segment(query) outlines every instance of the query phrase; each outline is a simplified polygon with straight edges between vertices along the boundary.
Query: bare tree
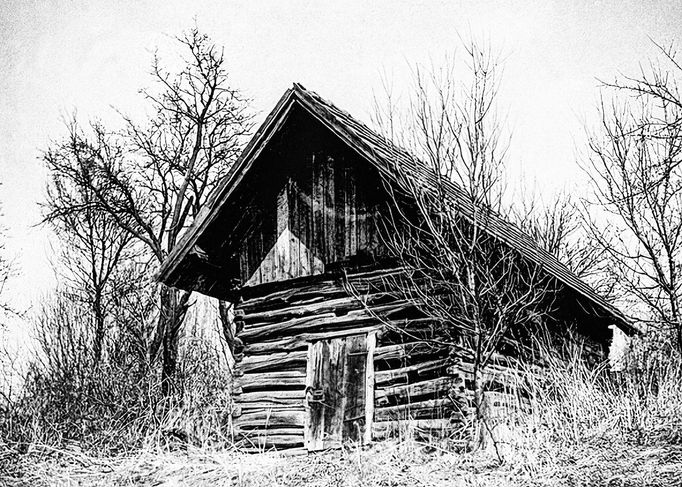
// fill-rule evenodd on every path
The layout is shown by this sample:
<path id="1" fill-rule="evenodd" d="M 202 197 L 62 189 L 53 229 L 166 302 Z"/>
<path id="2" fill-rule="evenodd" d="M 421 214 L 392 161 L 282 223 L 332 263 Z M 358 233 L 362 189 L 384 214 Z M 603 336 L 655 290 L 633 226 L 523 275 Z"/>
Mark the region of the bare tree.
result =
<path id="1" fill-rule="evenodd" d="M 402 168 L 400 189 L 416 202 L 413 211 L 393 212 L 384 240 L 406 270 L 397 284 L 400 291 L 404 294 L 438 324 L 434 332 L 435 343 L 441 347 L 449 347 L 452 357 L 471 361 L 474 371 L 474 404 L 479 419 L 484 419 L 485 369 L 504 351 L 520 356 L 523 351 L 516 337 L 517 332 L 538 327 L 545 312 L 551 305 L 548 299 L 552 284 L 537 266 L 525 261 L 515 250 L 503 244 L 488 233 L 489 209 L 481 208 L 472 219 L 461 211 L 462 201 L 443 191 L 425 189 L 421 175 Z M 397 206 L 406 207 L 402 196 L 395 194 Z"/>
<path id="2" fill-rule="evenodd" d="M 588 221 L 588 227 L 596 242 L 610 257 L 610 269 L 625 294 L 633 300 L 643 322 L 658 326 L 671 336 L 677 350 L 682 353 L 681 289 L 682 253 L 682 116 L 682 98 L 678 86 L 682 70 L 673 48 L 659 47 L 662 58 L 642 68 L 638 77 L 628 77 L 604 85 L 614 95 L 610 101 L 602 101 L 599 107 L 601 122 L 599 129 L 588 135 L 588 153 L 584 166 L 592 182 L 593 196 L 590 205 L 592 217 Z"/>
<path id="3" fill-rule="evenodd" d="M 407 112 L 403 114 L 395 103 L 393 94 L 385 83 L 384 90 L 385 100 L 375 99 L 375 108 L 372 121 L 390 140 L 394 140 L 420 158 L 441 177 L 458 185 L 472 202 L 498 211 L 502 210 L 502 199 L 505 189 L 503 177 L 505 158 L 509 142 L 503 135 L 503 127 L 496 109 L 497 98 L 502 71 L 497 56 L 489 46 L 480 47 L 474 42 L 463 44 L 464 52 L 462 61 L 455 55 L 446 58 L 442 66 L 426 68 L 420 65 L 413 66 L 413 85 L 410 89 Z M 466 77 L 459 76 L 460 71 L 467 72 Z"/>
<path id="4" fill-rule="evenodd" d="M 134 358 L 136 363 L 148 366 L 149 352 L 154 334 L 148 332 L 150 328 L 154 329 L 159 312 L 158 294 L 153 281 L 153 276 L 150 270 L 150 263 L 134 258 L 127 259 L 119 264 L 112 278 L 111 307 L 111 316 L 113 325 L 118 337 L 125 336 L 127 347 L 124 351 Z M 116 350 L 124 352 L 119 346 Z"/>
<path id="5" fill-rule="evenodd" d="M 465 55 L 469 73 L 468 82 L 462 82 L 454 63 L 426 76 L 420 67 L 415 68 L 415 87 L 407 116 L 397 120 L 390 105 L 375 116 L 375 122 L 397 134 L 399 140 L 420 156 L 421 161 L 397 157 L 392 179 L 399 182 L 395 191 L 387 184 L 395 202 L 383 234 L 388 248 L 399 259 L 406 271 L 395 283 L 400 291 L 437 323 L 432 340 L 435 346 L 449 348 L 450 357 L 471 361 L 474 371 L 474 405 L 479 421 L 485 422 L 485 371 L 505 347 L 517 347 L 514 337 L 515 331 L 536 326 L 547 306 L 547 292 L 551 284 L 534 264 L 525 261 L 514 249 L 503 244 L 488 231 L 490 220 L 499 218 L 504 190 L 502 177 L 506 147 L 495 109 L 500 70 L 499 64 L 489 49 L 481 49 L 473 43 L 466 46 Z"/>
<path id="6" fill-rule="evenodd" d="M 132 236 L 118 225 L 111 215 L 100 210 L 91 187 L 81 182 L 92 181 L 92 185 L 99 185 L 95 168 L 99 157 L 104 154 L 109 158 L 121 160 L 124 150 L 103 133 L 103 129 L 95 124 L 92 139 L 80 130 L 74 119 L 68 125 L 68 137 L 44 153 L 43 158 L 49 172 L 49 178 L 46 190 L 46 200 L 42 205 L 45 215 L 45 222 L 50 224 L 60 240 L 59 249 L 61 264 L 59 271 L 63 278 L 64 292 L 73 300 L 86 304 L 92 316 L 94 332 L 92 344 L 92 352 L 95 364 L 101 362 L 108 316 L 112 313 L 114 293 L 118 293 L 115 277 L 119 264 L 133 257 Z"/>
<path id="7" fill-rule="evenodd" d="M 109 157 L 110 146 L 106 144 L 99 148 L 97 156 L 93 158 L 93 179 L 76 175 L 75 181 L 93 195 L 98 210 L 107 214 L 134 240 L 145 247 L 153 261 L 160 265 L 175 245 L 181 233 L 198 213 L 207 196 L 225 174 L 240 151 L 243 139 L 251 127 L 251 117 L 247 111 L 247 102 L 238 90 L 231 88 L 223 51 L 214 45 L 209 38 L 194 28 L 177 39 L 187 55 L 184 68 L 175 74 L 166 71 L 157 55 L 152 62 L 152 73 L 157 89 L 141 91 L 154 115 L 146 122 L 141 124 L 125 116 L 126 128 L 116 139 L 117 146 L 125 147 L 125 157 Z M 163 286 L 159 288 L 159 316 L 155 334 L 150 346 L 151 358 L 162 352 L 164 393 L 170 393 L 177 362 L 179 332 L 190 301 L 190 293 Z M 96 128 L 98 138 L 107 138 L 107 132 Z"/>

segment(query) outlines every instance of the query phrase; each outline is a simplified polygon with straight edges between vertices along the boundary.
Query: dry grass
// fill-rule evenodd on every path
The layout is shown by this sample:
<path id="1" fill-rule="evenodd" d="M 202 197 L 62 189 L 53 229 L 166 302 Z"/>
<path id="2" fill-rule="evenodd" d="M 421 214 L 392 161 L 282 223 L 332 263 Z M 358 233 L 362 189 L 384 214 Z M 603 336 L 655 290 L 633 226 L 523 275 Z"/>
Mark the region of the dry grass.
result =
<path id="1" fill-rule="evenodd" d="M 375 444 L 368 448 L 350 448 L 310 455 L 289 456 L 284 453 L 268 452 L 247 455 L 229 447 L 229 436 L 221 436 L 221 415 L 206 407 L 211 401 L 188 401 L 187 408 L 173 409 L 158 419 L 159 424 L 140 430 L 137 446 L 114 455 L 110 449 L 88 449 L 87 442 L 64 441 L 47 446 L 40 443 L 38 434 L 21 454 L 0 438 L 0 485 L 19 486 L 238 486 L 432 486 L 682 486 L 682 372 L 679 360 L 671 360 L 614 378 L 601 369 L 588 369 L 577 359 L 552 364 L 541 377 L 521 368 L 518 372 L 519 390 L 525 391 L 523 412 L 518 407 L 497 412 L 492 428 L 502 463 L 493 448 L 461 453 L 453 453 L 444 442 L 418 442 L 408 428 L 401 431 L 401 438 Z M 169 431 L 184 432 L 185 444 L 165 433 Z"/>
<path id="2" fill-rule="evenodd" d="M 526 462 L 509 461 L 500 466 L 494 456 L 481 452 L 459 454 L 442 451 L 432 446 L 409 441 L 387 441 L 365 449 L 352 449 L 291 457 L 277 453 L 245 454 L 230 450 L 186 449 L 175 451 L 150 446 L 133 454 L 111 458 L 99 458 L 88 456 L 76 448 L 59 450 L 35 447 L 15 463 L 15 468 L 23 470 L 21 478 L 0 477 L 0 484 L 11 486 L 211 486 L 373 486 L 463 486 L 673 486 L 682 485 L 682 445 L 636 446 L 619 443 L 588 444 L 555 452 L 551 448 L 526 456 Z"/>

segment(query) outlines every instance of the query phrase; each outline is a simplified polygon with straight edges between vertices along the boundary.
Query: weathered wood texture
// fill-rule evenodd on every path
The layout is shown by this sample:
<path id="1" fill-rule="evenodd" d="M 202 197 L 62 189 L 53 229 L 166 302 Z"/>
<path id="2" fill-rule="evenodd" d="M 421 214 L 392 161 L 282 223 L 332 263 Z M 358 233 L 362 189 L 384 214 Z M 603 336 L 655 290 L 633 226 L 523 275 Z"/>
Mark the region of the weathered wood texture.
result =
<path id="1" fill-rule="evenodd" d="M 286 448 L 296 446 L 289 437 L 282 444 L 272 443 L 278 437 L 269 430 L 288 429 L 287 435 L 293 435 L 292 428 L 299 433 L 298 441 L 312 450 L 337 446 L 342 439 L 365 440 L 371 433 L 366 426 L 373 416 L 373 357 L 377 334 L 385 325 L 348 291 L 352 289 L 366 294 L 366 302 L 372 304 L 387 320 L 404 310 L 406 304 L 387 294 L 382 285 L 384 277 L 399 271 L 393 270 L 359 272 L 346 278 L 317 277 L 314 282 L 279 286 L 273 289 L 262 286 L 245 290 L 242 302 L 235 309 L 237 337 L 243 352 L 236 366 L 234 423 L 238 438 L 250 441 L 255 444 Z M 322 390 L 322 396 L 311 397 L 312 402 L 307 401 L 306 390 L 311 391 Z"/>
<path id="2" fill-rule="evenodd" d="M 342 439 L 361 442 L 364 437 L 366 418 L 366 401 L 373 401 L 373 394 L 367 399 L 366 394 L 368 339 L 367 335 L 355 335 L 344 339 L 346 343 L 346 352 L 343 367 L 343 414 Z"/>
<path id="3" fill-rule="evenodd" d="M 270 284 L 247 288 L 235 310 L 237 336 L 242 352 L 236 366 L 238 376 L 235 385 L 235 425 L 239 434 L 255 444 L 284 448 L 304 446 L 310 450 L 335 447 L 343 440 L 369 440 L 399 433 L 407 428 L 417 434 L 438 430 L 440 434 L 455 435 L 473 411 L 473 370 L 470 351 L 434 344 L 439 325 L 422 314 L 400 294 L 390 293 L 391 279 L 400 273 L 401 269 L 376 269 L 349 273 L 336 278 L 324 275 L 309 280 Z M 523 398 L 515 386 L 524 380 L 503 355 L 496 355 L 483 376 L 491 408 L 523 407 Z"/>
<path id="4" fill-rule="evenodd" d="M 372 331 L 367 334 L 367 352 L 365 366 L 366 373 L 365 382 L 365 408 L 364 413 L 365 415 L 364 434 L 362 441 L 365 445 L 372 441 L 372 430 L 374 419 L 374 399 L 375 383 L 374 360 L 374 354 L 376 347 L 377 335 L 377 331 Z"/>
<path id="5" fill-rule="evenodd" d="M 375 255 L 380 247 L 376 223 L 378 205 L 375 195 L 368 191 L 358 191 L 362 171 L 357 170 L 357 161 L 340 154 L 330 154 L 326 152 L 314 152 L 289 156 L 304 159 L 293 174 L 287 176 L 274 201 L 263 204 L 273 206 L 258 209 L 263 216 L 241 243 L 239 253 L 241 280 L 248 286 L 324 273 L 327 265 L 341 261 L 347 261 L 359 255 Z"/>
<path id="6" fill-rule="evenodd" d="M 427 337 L 433 324 L 400 295 L 389 293 L 389 278 L 399 273 L 401 269 L 382 269 L 348 274 L 340 278 L 318 277 L 314 282 L 298 283 L 272 287 L 258 286 L 246 290 L 235 311 L 239 342 L 243 344 L 243 359 L 237 363 L 238 377 L 235 390 L 236 410 L 235 425 L 242 435 L 246 432 L 262 443 L 269 429 L 301 428 L 301 417 L 291 414 L 302 412 L 303 418 L 299 439 L 310 450 L 335 447 L 343 440 L 367 441 L 371 439 L 373 422 L 401 421 L 415 417 L 459 419 L 452 406 L 453 387 L 461 387 L 462 380 L 450 375 L 444 379 L 440 376 L 448 373 L 444 351 L 414 337 Z M 276 446 L 282 449 L 291 445 L 288 441 Z M 410 330 L 409 339 L 401 330 Z"/>
<path id="7" fill-rule="evenodd" d="M 306 387 L 307 400 L 305 428 L 305 446 L 310 452 L 336 446 L 341 442 L 342 411 L 341 405 L 343 400 L 342 389 L 338 387 L 338 383 L 341 378 L 345 348 L 345 342 L 341 339 L 334 339 L 330 340 L 320 340 L 310 345 L 308 356 L 308 365 Z"/>
<path id="8" fill-rule="evenodd" d="M 317 341 L 309 345 L 307 381 L 306 386 L 307 413 L 306 422 L 306 447 L 310 451 L 339 447 L 344 440 L 360 441 L 364 436 L 365 422 L 367 347 L 367 334 Z"/>
<path id="9" fill-rule="evenodd" d="M 382 179 L 379 173 L 393 167 L 396 156 L 406 168 L 415 166 L 413 160 L 334 107 L 299 87 L 294 89 L 297 101 L 282 102 L 257 137 L 263 139 L 247 151 L 248 157 L 240 160 L 227 190 L 209 203 L 214 212 L 200 219 L 200 236 L 184 250 L 187 254 L 165 282 L 236 303 L 234 351 L 236 367 L 234 424 L 237 436 L 248 448 L 319 448 L 338 443 L 339 438 L 370 439 L 373 433 L 390 436 L 411 420 L 422 430 L 457 428 L 471 411 L 473 376 L 470 350 L 433 345 L 442 325 L 421 313 L 386 280 L 402 271 L 391 268 L 377 231 L 388 206 L 395 203 L 386 192 L 392 178 Z M 541 263 L 550 274 L 569 287 L 556 296 L 556 323 L 577 322 L 581 333 L 603 344 L 611 337 L 607 326 L 592 326 L 619 315 L 582 283 L 510 224 L 493 218 L 488 229 L 492 236 L 512 246 L 531 261 Z M 506 404 L 514 377 L 501 353 L 484 376 L 493 406 Z M 339 385 L 337 393 L 324 395 L 331 408 L 311 409 L 307 393 L 324 383 Z M 424 172 L 424 183 L 432 187 L 437 178 Z M 516 348 L 503 341 L 502 353 L 513 354 Z M 474 210 L 464 201 L 460 201 L 464 217 Z M 602 317 L 592 309 L 590 302 L 607 311 Z M 460 194 L 446 187 L 456 201 Z M 342 279 L 341 269 L 352 273 Z"/>

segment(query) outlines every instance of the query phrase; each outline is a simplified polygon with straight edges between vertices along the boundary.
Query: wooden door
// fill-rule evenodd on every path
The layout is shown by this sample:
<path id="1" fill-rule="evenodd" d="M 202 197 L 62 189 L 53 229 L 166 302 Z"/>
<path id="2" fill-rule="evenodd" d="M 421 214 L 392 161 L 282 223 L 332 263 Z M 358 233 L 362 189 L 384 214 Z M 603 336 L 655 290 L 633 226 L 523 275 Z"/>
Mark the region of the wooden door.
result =
<path id="1" fill-rule="evenodd" d="M 368 442 L 370 438 L 374 406 L 373 352 L 375 341 L 375 334 L 364 334 L 316 341 L 309 345 L 306 386 L 306 413 L 305 432 L 306 448 L 311 451 L 340 447 L 343 441 L 350 441 Z"/>

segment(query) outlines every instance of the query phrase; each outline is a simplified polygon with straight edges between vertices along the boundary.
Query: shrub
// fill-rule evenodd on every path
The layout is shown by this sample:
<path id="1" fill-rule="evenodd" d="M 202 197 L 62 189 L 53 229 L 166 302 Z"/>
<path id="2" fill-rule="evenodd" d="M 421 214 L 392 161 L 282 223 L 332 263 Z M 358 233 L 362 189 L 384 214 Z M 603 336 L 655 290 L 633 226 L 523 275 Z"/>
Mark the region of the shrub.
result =
<path id="1" fill-rule="evenodd" d="M 62 294 L 44 304 L 35 323 L 37 350 L 28 367 L 21 392 L 1 405 L 0 432 L 6 446 L 21 452 L 36 444 L 59 446 L 77 443 L 79 447 L 94 454 L 115 454 L 141 447 L 151 442 L 205 444 L 228 439 L 229 390 L 231 386 L 228 369 L 219 366 L 220 351 L 207 335 L 183 337 L 180 349 L 181 372 L 178 377 L 174 395 L 162 398 L 159 368 L 148 360 L 144 342 L 145 332 L 140 329 L 133 333 L 132 323 L 112 323 L 101 361 L 95 361 L 92 351 L 92 334 L 87 312 Z"/>

